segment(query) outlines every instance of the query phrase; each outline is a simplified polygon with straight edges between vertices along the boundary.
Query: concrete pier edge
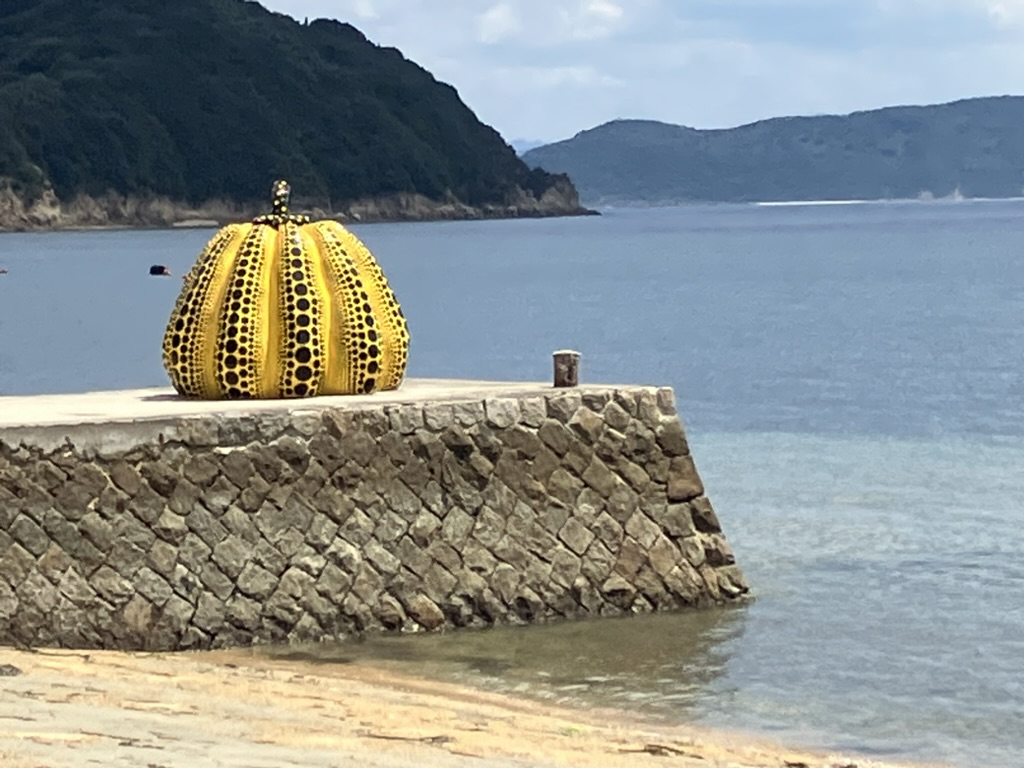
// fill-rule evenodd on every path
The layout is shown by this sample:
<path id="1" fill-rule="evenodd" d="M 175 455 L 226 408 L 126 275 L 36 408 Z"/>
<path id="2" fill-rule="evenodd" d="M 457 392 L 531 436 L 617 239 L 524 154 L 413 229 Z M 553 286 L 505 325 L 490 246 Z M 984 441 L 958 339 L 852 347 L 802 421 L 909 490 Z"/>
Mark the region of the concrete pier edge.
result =
<path id="1" fill-rule="evenodd" d="M 409 632 L 677 609 L 742 601 L 749 591 L 695 467 L 671 388 L 608 385 L 559 388 L 537 383 L 413 379 L 394 391 L 370 395 L 270 401 L 185 401 L 166 389 L 0 398 L 0 643 L 85 648 L 166 650 L 332 639 L 372 632 Z"/>

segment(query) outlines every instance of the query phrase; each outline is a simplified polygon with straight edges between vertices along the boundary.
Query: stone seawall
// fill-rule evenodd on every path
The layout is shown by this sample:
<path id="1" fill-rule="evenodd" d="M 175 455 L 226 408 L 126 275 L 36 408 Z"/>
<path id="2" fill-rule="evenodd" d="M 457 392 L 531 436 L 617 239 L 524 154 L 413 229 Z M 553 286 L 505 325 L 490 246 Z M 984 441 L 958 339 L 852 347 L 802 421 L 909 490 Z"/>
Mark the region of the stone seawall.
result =
<path id="1" fill-rule="evenodd" d="M 747 590 L 690 454 L 671 390 L 640 387 L 592 387 L 558 390 L 544 385 L 409 381 L 398 392 L 356 397 L 250 403 L 189 403 L 161 390 L 27 398 L 0 398 L 0 644 L 160 650 L 341 638 L 364 632 L 424 630 L 670 609 L 739 600 Z"/>

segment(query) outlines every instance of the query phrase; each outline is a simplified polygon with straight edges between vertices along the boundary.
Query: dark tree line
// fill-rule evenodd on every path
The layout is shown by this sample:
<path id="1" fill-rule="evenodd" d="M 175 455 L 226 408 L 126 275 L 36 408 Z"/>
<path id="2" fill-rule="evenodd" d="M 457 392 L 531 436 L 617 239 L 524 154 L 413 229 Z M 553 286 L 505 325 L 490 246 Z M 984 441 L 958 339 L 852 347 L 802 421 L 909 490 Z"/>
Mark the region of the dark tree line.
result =
<path id="1" fill-rule="evenodd" d="M 84 193 L 156 194 L 196 203 L 219 197 L 243 201 L 263 200 L 271 178 L 286 177 L 303 200 L 326 205 L 362 197 L 414 191 L 438 200 L 447 195 L 472 205 L 501 204 L 516 186 L 540 194 L 556 181 L 550 173 L 529 169 L 493 129 L 481 123 L 454 91 L 393 49 L 378 47 L 348 24 L 321 20 L 305 25 L 246 0 L 4 0 L 0 5 L 0 175 L 12 179 L 18 191 L 32 198 L 49 182 L 60 197 Z"/>

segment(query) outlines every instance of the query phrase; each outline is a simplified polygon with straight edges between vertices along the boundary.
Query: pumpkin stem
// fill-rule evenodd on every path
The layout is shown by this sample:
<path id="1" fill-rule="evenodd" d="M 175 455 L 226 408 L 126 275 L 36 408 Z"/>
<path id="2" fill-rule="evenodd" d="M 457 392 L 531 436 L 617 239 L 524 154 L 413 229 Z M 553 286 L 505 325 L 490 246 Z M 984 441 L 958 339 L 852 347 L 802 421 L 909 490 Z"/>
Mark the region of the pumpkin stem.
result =
<path id="1" fill-rule="evenodd" d="M 276 215 L 287 215 L 290 196 L 290 185 L 284 180 L 276 180 L 272 186 L 272 213 Z"/>
<path id="2" fill-rule="evenodd" d="M 272 226 L 276 228 L 285 223 L 302 224 L 310 223 L 309 216 L 289 213 L 290 186 L 284 179 L 274 181 L 271 189 L 272 205 L 272 212 L 268 214 L 263 214 L 253 219 L 253 224 L 263 224 Z"/>

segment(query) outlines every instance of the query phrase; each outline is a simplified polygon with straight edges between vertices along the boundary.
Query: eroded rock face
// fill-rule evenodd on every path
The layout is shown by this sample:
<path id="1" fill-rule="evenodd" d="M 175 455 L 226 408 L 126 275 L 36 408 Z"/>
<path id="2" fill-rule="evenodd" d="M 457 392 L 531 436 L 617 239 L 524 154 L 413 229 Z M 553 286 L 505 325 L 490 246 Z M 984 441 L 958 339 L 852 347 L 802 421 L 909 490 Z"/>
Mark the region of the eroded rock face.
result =
<path id="1" fill-rule="evenodd" d="M 13 191 L 10 184 L 0 179 L 0 231 L 67 229 L 90 227 L 162 227 L 183 226 L 216 227 L 232 221 L 250 219 L 259 213 L 260 205 L 247 205 L 225 200 L 211 200 L 196 206 L 162 197 L 125 196 L 114 193 L 98 196 L 80 195 L 68 200 L 61 200 L 52 189 L 46 189 L 41 196 L 28 203 Z M 434 200 L 418 194 L 404 193 L 350 202 L 334 210 L 315 207 L 308 212 L 316 219 L 335 219 L 342 222 L 454 220 L 583 215 L 593 213 L 580 205 L 578 195 L 572 183 L 558 181 L 538 198 L 522 190 L 513 190 L 506 204 L 474 207 L 454 199 Z"/>
<path id="2" fill-rule="evenodd" d="M 15 193 L 10 184 L 0 181 L 0 229 L 17 230 L 43 228 L 52 228 L 59 225 L 61 218 L 61 209 L 59 201 L 51 188 L 46 190 L 36 199 L 28 204 Z"/>
<path id="3" fill-rule="evenodd" d="M 389 404 L 370 410 L 328 408 L 263 414 L 206 416 L 171 425 L 168 439 L 130 443 L 112 451 L 74 448 L 74 438 L 57 450 L 9 444 L 0 428 L 0 644 L 145 649 L 209 648 L 260 642 L 340 638 L 364 632 L 413 631 L 672 609 L 740 600 L 748 590 L 697 473 L 669 390 L 589 388 L 478 401 Z"/>

